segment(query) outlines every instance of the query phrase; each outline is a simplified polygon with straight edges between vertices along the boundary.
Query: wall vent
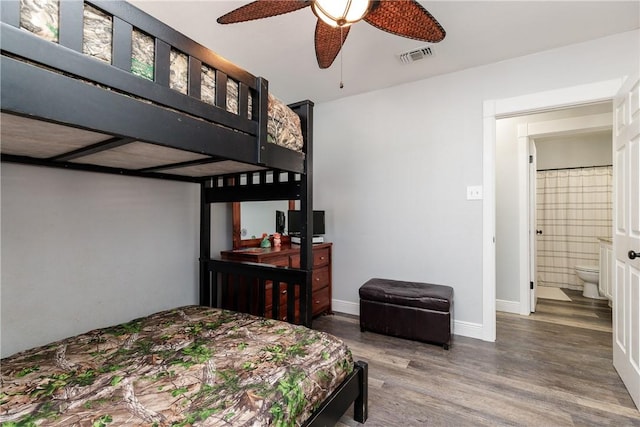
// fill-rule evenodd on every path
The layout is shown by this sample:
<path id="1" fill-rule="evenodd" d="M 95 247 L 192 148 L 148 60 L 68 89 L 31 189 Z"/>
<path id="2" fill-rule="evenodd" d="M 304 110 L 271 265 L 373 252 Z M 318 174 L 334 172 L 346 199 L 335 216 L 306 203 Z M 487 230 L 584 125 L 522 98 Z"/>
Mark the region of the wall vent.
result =
<path id="1" fill-rule="evenodd" d="M 399 56 L 401 62 L 406 64 L 411 63 L 417 61 L 433 55 L 431 47 L 424 47 L 422 48 L 402 53 Z"/>

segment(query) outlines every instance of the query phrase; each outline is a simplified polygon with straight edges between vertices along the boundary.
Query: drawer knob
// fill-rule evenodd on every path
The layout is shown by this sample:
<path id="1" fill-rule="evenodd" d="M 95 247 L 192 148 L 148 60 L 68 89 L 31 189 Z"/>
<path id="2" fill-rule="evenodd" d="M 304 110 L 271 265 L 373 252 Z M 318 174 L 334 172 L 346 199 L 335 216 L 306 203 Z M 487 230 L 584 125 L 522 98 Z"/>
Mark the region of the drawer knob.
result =
<path id="1" fill-rule="evenodd" d="M 314 279 L 317 281 L 320 281 L 320 279 L 318 278 Z"/>
<path id="2" fill-rule="evenodd" d="M 323 256 L 321 256 L 320 259 L 323 260 L 326 258 Z"/>
<path id="3" fill-rule="evenodd" d="M 281 293 L 284 295 L 285 294 L 287 294 L 287 290 L 283 290 Z"/>
<path id="4" fill-rule="evenodd" d="M 321 301 L 317 300 L 316 299 L 315 304 L 320 304 L 320 302 Z"/>

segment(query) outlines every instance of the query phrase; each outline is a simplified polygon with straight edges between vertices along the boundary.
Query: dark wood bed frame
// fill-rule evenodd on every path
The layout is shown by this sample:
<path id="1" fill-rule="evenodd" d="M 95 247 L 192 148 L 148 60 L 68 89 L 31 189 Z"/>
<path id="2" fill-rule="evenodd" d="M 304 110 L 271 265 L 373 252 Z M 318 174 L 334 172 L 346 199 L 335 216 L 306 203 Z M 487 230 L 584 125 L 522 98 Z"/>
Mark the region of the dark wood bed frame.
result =
<path id="1" fill-rule="evenodd" d="M 313 102 L 304 101 L 289 106 L 301 117 L 304 145 L 302 153 L 267 142 L 268 82 L 230 63 L 206 48 L 124 1 L 85 1 L 113 18 L 112 64 L 105 63 L 82 53 L 83 2 L 59 2 L 59 43 L 50 42 L 20 28 L 20 1 L 4 1 L 0 10 L 2 46 L 0 106 L 3 114 L 103 133 L 110 138 L 52 157 L 40 157 L 2 153 L 1 161 L 142 177 L 193 182 L 201 185 L 200 258 L 200 305 L 218 306 L 220 289 L 217 283 L 230 275 L 242 275 L 260 281 L 285 282 L 290 290 L 299 287 L 301 324 L 312 327 L 312 178 Z M 299 200 L 306 227 L 302 234 L 300 270 L 214 259 L 211 255 L 211 203 L 256 200 L 295 200 Z M 79 157 L 116 149 L 134 142 L 143 142 L 154 147 L 167 147 L 206 156 L 196 161 L 169 162 L 149 168 L 111 167 L 73 161 Z M 367 363 L 356 362 L 354 371 L 304 424 L 310 426 L 334 424 L 353 403 L 355 420 L 365 422 L 367 418 Z M 131 73 L 132 32 L 134 27 L 155 39 L 155 81 L 146 80 Z M 170 55 L 171 47 L 189 56 L 188 96 L 169 88 Z M 227 160 L 264 168 L 260 171 L 198 176 L 176 173 L 181 168 L 210 165 Z M 201 100 L 199 69 L 202 63 L 216 69 L 216 108 Z M 238 82 L 240 116 L 226 111 L 226 79 Z M 293 319 L 295 292 L 288 292 L 291 297 L 287 303 L 288 318 Z M 252 120 L 247 118 L 249 95 L 252 99 Z M 274 300 L 273 309 L 278 311 L 278 301 Z"/>

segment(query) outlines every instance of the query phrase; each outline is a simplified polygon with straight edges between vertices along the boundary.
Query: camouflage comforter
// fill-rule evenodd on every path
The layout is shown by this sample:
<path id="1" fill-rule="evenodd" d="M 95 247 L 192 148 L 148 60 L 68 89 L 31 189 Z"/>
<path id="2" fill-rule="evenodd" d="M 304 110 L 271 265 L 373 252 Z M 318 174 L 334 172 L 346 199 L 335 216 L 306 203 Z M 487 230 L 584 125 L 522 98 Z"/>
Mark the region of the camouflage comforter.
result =
<path id="1" fill-rule="evenodd" d="M 189 306 L 159 313 L 116 326 L 97 330 L 19 353 L 1 360 L 0 421 L 4 427 L 23 425 L 106 427 L 116 425 L 183 426 L 225 426 L 300 425 L 310 414 L 351 371 L 354 365 L 349 350 L 340 340 L 324 333 L 278 321 L 222 310 L 196 306 Z"/>

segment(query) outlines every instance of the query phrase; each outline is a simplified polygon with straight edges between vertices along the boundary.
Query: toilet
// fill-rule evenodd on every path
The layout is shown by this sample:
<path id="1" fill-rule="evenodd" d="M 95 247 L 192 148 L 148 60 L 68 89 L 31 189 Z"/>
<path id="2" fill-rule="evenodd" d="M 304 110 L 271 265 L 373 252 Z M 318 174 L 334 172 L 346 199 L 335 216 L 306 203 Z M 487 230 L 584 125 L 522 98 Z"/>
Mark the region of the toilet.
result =
<path id="1" fill-rule="evenodd" d="M 599 299 L 608 299 L 605 297 L 600 296 L 598 288 L 599 280 L 599 265 L 576 265 L 575 269 L 577 275 L 584 283 L 583 292 L 583 296 L 588 298 Z"/>

